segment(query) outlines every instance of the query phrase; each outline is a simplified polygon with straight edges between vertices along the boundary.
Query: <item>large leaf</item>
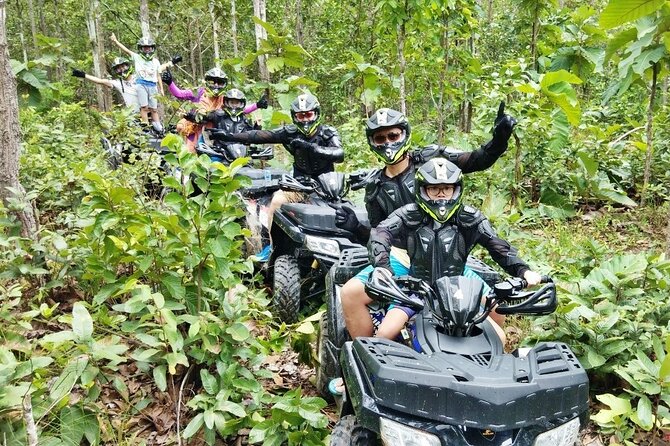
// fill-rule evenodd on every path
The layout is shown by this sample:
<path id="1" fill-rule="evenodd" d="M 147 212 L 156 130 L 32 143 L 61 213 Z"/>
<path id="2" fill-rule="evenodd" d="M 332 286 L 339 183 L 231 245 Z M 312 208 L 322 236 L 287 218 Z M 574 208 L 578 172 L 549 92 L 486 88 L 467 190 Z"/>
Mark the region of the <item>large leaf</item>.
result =
<path id="1" fill-rule="evenodd" d="M 631 28 L 622 31 L 615 35 L 609 40 L 605 51 L 604 62 L 605 63 L 622 47 L 637 37 L 637 31 L 635 28 Z"/>
<path id="2" fill-rule="evenodd" d="M 61 374 L 53 384 L 50 390 L 50 398 L 54 401 L 59 401 L 66 396 L 69 395 L 77 380 L 84 371 L 88 363 L 88 356 L 80 356 L 70 361 L 63 370 Z"/>
<path id="3" fill-rule="evenodd" d="M 661 8 L 665 4 L 665 0 L 610 0 L 601 15 L 599 22 L 602 28 L 609 29 L 628 23 L 655 12 Z"/>
<path id="4" fill-rule="evenodd" d="M 614 414 L 621 415 L 626 414 L 630 412 L 632 408 L 629 400 L 627 399 L 621 398 L 611 394 L 604 394 L 600 395 L 596 395 L 596 398 L 603 403 L 610 407 Z"/>
<path id="5" fill-rule="evenodd" d="M 77 302 L 73 305 L 72 316 L 72 329 L 76 337 L 80 341 L 88 341 L 92 339 L 93 329 L 93 321 L 88 311 L 82 302 Z"/>
<path id="6" fill-rule="evenodd" d="M 644 51 L 638 56 L 633 64 L 633 71 L 641 76 L 644 72 L 644 71 L 650 68 L 662 58 L 667 54 L 666 49 L 664 45 L 657 45 L 656 47 L 649 48 Z"/>

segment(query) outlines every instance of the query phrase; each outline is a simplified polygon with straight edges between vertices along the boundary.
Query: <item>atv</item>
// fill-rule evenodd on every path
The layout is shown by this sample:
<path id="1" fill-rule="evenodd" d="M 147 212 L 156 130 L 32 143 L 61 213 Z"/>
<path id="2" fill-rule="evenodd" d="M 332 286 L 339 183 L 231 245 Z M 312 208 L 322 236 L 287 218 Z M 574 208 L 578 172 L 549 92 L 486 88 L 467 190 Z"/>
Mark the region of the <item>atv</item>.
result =
<path id="1" fill-rule="evenodd" d="M 573 446 L 578 440 L 580 428 L 587 423 L 589 390 L 587 374 L 568 345 L 556 342 L 543 342 L 532 348 L 505 354 L 502 343 L 488 317 L 494 307 L 499 314 L 544 315 L 552 313 L 557 305 L 555 285 L 549 277 L 542 278 L 545 285 L 536 291 L 524 291 L 526 284 L 522 279 L 512 278 L 496 284 L 481 305 L 483 290 L 481 281 L 461 276 L 440 278 L 432 286 L 425 281 L 407 276 L 395 278 L 385 269 L 374 269 L 366 285 L 366 292 L 374 299 L 386 305 L 392 302 L 417 310 L 408 344 L 380 338 L 361 338 L 345 343 L 340 359 L 346 390 L 340 402 L 340 418 L 331 435 L 331 446 L 354 445 L 495 445 Z"/>
<path id="2" fill-rule="evenodd" d="M 345 249 L 360 246 L 357 242 L 354 234 L 335 225 L 335 210 L 343 204 L 351 204 L 345 197 L 349 189 L 356 190 L 365 186 L 370 172 L 355 173 L 346 178 L 343 173 L 330 172 L 322 174 L 316 178 L 301 178 L 300 180 L 287 176 L 281 182 L 282 189 L 311 195 L 306 203 L 287 203 L 275 212 L 271 232 L 274 248 L 268 264 L 268 281 L 271 285 L 273 292 L 272 300 L 274 312 L 281 321 L 288 323 L 297 321 L 301 304 L 322 295 L 325 289 L 325 277 L 332 266 L 338 261 L 341 251 Z M 367 221 L 367 215 L 364 209 L 357 209 L 356 213 L 360 221 Z"/>

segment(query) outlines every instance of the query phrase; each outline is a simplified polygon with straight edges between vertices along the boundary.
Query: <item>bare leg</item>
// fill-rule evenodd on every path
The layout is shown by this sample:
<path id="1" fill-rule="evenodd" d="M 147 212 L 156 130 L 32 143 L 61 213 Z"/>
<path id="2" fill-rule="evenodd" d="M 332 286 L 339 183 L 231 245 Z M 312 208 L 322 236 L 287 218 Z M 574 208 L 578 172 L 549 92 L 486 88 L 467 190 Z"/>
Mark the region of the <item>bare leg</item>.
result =
<path id="1" fill-rule="evenodd" d="M 268 228 L 269 230 L 272 226 L 273 217 L 276 210 L 277 210 L 284 204 L 288 202 L 287 196 L 280 190 L 274 193 L 268 210 Z"/>
<path id="2" fill-rule="evenodd" d="M 141 107 L 140 110 L 140 117 L 142 122 L 147 123 L 148 123 L 149 108 L 147 107 Z"/>
<path id="3" fill-rule="evenodd" d="M 155 130 L 161 133 L 163 129 L 157 109 L 152 108 L 150 109 L 149 109 L 151 117 L 152 125 Z"/>
<path id="4" fill-rule="evenodd" d="M 501 340 L 504 346 L 506 342 L 506 336 L 504 331 L 501 326 L 497 323 L 493 317 L 489 315 L 488 320 L 491 321 L 494 328 L 498 336 Z M 491 313 L 492 316 L 494 313 Z M 503 319 L 504 321 L 504 317 L 503 315 Z"/>
<path id="5" fill-rule="evenodd" d="M 409 319 L 409 318 L 406 312 L 398 308 L 393 308 L 389 310 L 378 328 L 376 336 L 392 340 L 396 338 Z"/>
<path id="6" fill-rule="evenodd" d="M 352 339 L 359 337 L 369 337 L 373 335 L 374 331 L 374 326 L 367 307 L 372 301 L 365 292 L 364 284 L 359 280 L 354 278 L 349 280 L 342 288 L 341 293 L 341 299 L 346 326 Z"/>

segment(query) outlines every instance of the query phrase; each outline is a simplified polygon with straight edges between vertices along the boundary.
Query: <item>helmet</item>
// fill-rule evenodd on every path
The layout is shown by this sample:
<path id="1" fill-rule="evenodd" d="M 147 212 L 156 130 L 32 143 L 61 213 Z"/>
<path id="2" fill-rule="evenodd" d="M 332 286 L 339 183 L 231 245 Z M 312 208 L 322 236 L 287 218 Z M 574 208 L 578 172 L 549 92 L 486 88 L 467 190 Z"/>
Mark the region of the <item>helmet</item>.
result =
<path id="1" fill-rule="evenodd" d="M 300 94 L 291 104 L 291 116 L 294 124 L 297 126 L 298 130 L 307 136 L 312 136 L 321 122 L 320 104 L 317 98 L 311 94 Z M 313 111 L 315 113 L 308 113 Z"/>
<path id="2" fill-rule="evenodd" d="M 113 77 L 123 79 L 128 79 L 133 72 L 133 68 L 129 60 L 121 57 L 116 57 L 111 64 L 111 68 Z"/>
<path id="3" fill-rule="evenodd" d="M 224 96 L 223 103 L 224 110 L 230 115 L 234 117 L 242 114 L 246 105 L 246 97 L 242 91 L 238 89 L 234 88 L 226 92 Z"/>
<path id="4" fill-rule="evenodd" d="M 415 176 L 415 189 L 416 201 L 421 208 L 432 218 L 440 223 L 444 223 L 450 219 L 456 212 L 460 208 L 462 200 L 462 171 L 456 165 L 444 158 L 433 158 L 419 167 L 416 171 Z M 454 189 L 453 194 L 450 199 L 431 199 L 427 193 L 426 188 L 435 185 L 453 185 Z"/>
<path id="5" fill-rule="evenodd" d="M 225 88 L 228 82 L 228 78 L 224 71 L 218 67 L 214 67 L 205 73 L 205 87 L 209 96 L 219 97 L 223 93 Z"/>
<path id="6" fill-rule="evenodd" d="M 409 150 L 410 144 L 411 128 L 404 114 L 396 110 L 385 108 L 381 108 L 374 113 L 368 120 L 366 124 L 366 134 L 370 148 L 385 164 L 393 165 L 402 160 L 405 154 Z M 389 135 L 385 140 L 376 142 L 374 140 L 374 134 L 381 129 L 389 129 L 392 128 L 398 128 L 402 130 L 405 135 L 399 135 L 395 141 Z"/>
<path id="7" fill-rule="evenodd" d="M 156 49 L 156 45 L 153 39 L 149 37 L 143 37 L 138 40 L 137 45 L 140 55 L 146 60 L 152 60 L 154 54 Z M 147 48 L 149 49 L 144 49 Z"/>

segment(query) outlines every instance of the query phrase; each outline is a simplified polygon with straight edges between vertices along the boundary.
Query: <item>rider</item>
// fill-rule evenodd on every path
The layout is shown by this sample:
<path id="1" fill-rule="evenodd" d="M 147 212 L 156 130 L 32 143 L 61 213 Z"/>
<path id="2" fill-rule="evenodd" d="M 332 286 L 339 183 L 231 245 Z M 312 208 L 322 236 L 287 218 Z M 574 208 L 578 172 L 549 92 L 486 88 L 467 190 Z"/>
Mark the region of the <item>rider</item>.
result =
<path id="1" fill-rule="evenodd" d="M 393 245 L 397 244 L 408 250 L 411 266 L 411 275 L 431 283 L 444 276 L 455 276 L 463 274 L 468 254 L 478 244 L 486 248 L 495 262 L 510 275 L 524 278 L 530 286 L 540 283 L 541 276 L 532 270 L 518 257 L 517 252 L 508 242 L 498 237 L 488 221 L 479 210 L 462 203 L 462 170 L 445 158 L 433 158 L 418 168 L 415 174 L 415 202 L 398 209 L 371 231 L 368 248 L 372 265 L 392 271 L 390 253 Z M 409 308 L 393 305 L 377 330 L 377 336 L 394 339 L 413 313 Z"/>
<path id="2" fill-rule="evenodd" d="M 129 60 L 121 57 L 116 57 L 111 64 L 111 68 L 113 79 L 103 79 L 87 74 L 83 71 L 78 69 L 72 69 L 72 76 L 85 79 L 110 88 L 115 88 L 121 95 L 124 101 L 126 107 L 132 108 L 136 113 L 140 111 L 137 96 L 137 92 L 135 84 L 135 78 L 132 67 Z"/>
<path id="3" fill-rule="evenodd" d="M 337 130 L 333 127 L 322 124 L 320 104 L 318 100 L 314 95 L 306 93 L 298 96 L 291 104 L 292 125 L 287 125 L 271 130 L 256 130 L 234 134 L 219 131 L 216 137 L 224 141 L 237 142 L 245 144 L 264 144 L 281 143 L 294 158 L 293 167 L 293 176 L 298 179 L 302 177 L 317 177 L 323 173 L 334 171 L 334 164 L 344 161 L 344 153 Z M 268 228 L 271 227 L 273 213 L 284 203 L 304 201 L 306 197 L 302 194 L 291 194 L 280 190 L 274 193 L 269 209 Z M 268 244 L 257 257 L 261 262 L 269 258 L 271 248 Z"/>
<path id="4" fill-rule="evenodd" d="M 174 97 L 181 100 L 188 100 L 198 105 L 197 109 L 187 114 L 177 125 L 177 129 L 186 139 L 188 150 L 194 151 L 209 112 L 224 108 L 224 92 L 229 80 L 226 73 L 217 66 L 205 72 L 205 87 L 199 87 L 196 93 L 188 89 L 182 90 L 178 88 L 169 70 L 165 70 L 161 76 L 163 82 L 168 85 L 169 90 Z M 243 113 L 248 114 L 258 109 L 264 109 L 268 107 L 268 101 L 265 93 L 257 102 L 244 108 Z"/>
<path id="5" fill-rule="evenodd" d="M 375 227 L 397 209 L 414 201 L 414 184 L 415 166 L 434 156 L 444 156 L 466 173 L 484 170 L 493 165 L 498 158 L 505 152 L 516 121 L 513 117 L 504 114 L 504 104 L 501 104 L 494 125 L 493 138 L 477 150 L 469 152 L 456 151 L 448 148 L 432 145 L 410 153 L 410 143 L 411 129 L 406 117 L 398 111 L 385 108 L 379 110 L 367 121 L 366 134 L 370 148 L 385 163 L 385 167 L 377 172 L 373 180 L 366 186 L 365 201 L 371 227 Z M 372 302 L 365 291 L 364 284 L 373 268 L 369 266 L 348 282 L 341 289 L 342 306 L 347 328 L 353 339 L 359 336 L 372 336 L 374 328 L 368 314 L 367 305 Z M 336 211 L 336 225 L 357 234 L 362 243 L 366 243 L 370 232 L 370 227 L 359 222 L 353 210 L 346 205 Z M 408 255 L 395 247 L 391 258 L 397 276 L 408 273 Z M 500 325 L 504 321 L 504 317 L 494 312 L 493 317 Z M 467 274 L 474 274 L 468 269 Z"/>
<path id="6" fill-rule="evenodd" d="M 140 107 L 140 112 L 141 120 L 147 123 L 151 114 L 151 126 L 158 132 L 162 132 L 163 129 L 158 112 L 157 93 L 163 94 L 162 84 L 160 82 L 159 73 L 169 66 L 169 62 L 161 66 L 159 61 L 155 56 L 156 44 L 152 38 L 146 36 L 139 39 L 137 43 L 138 54 L 130 50 L 117 40 L 115 34 L 111 34 L 111 41 L 117 45 L 121 50 L 130 55 L 133 61 L 136 74 L 136 82 L 138 102 Z"/>

